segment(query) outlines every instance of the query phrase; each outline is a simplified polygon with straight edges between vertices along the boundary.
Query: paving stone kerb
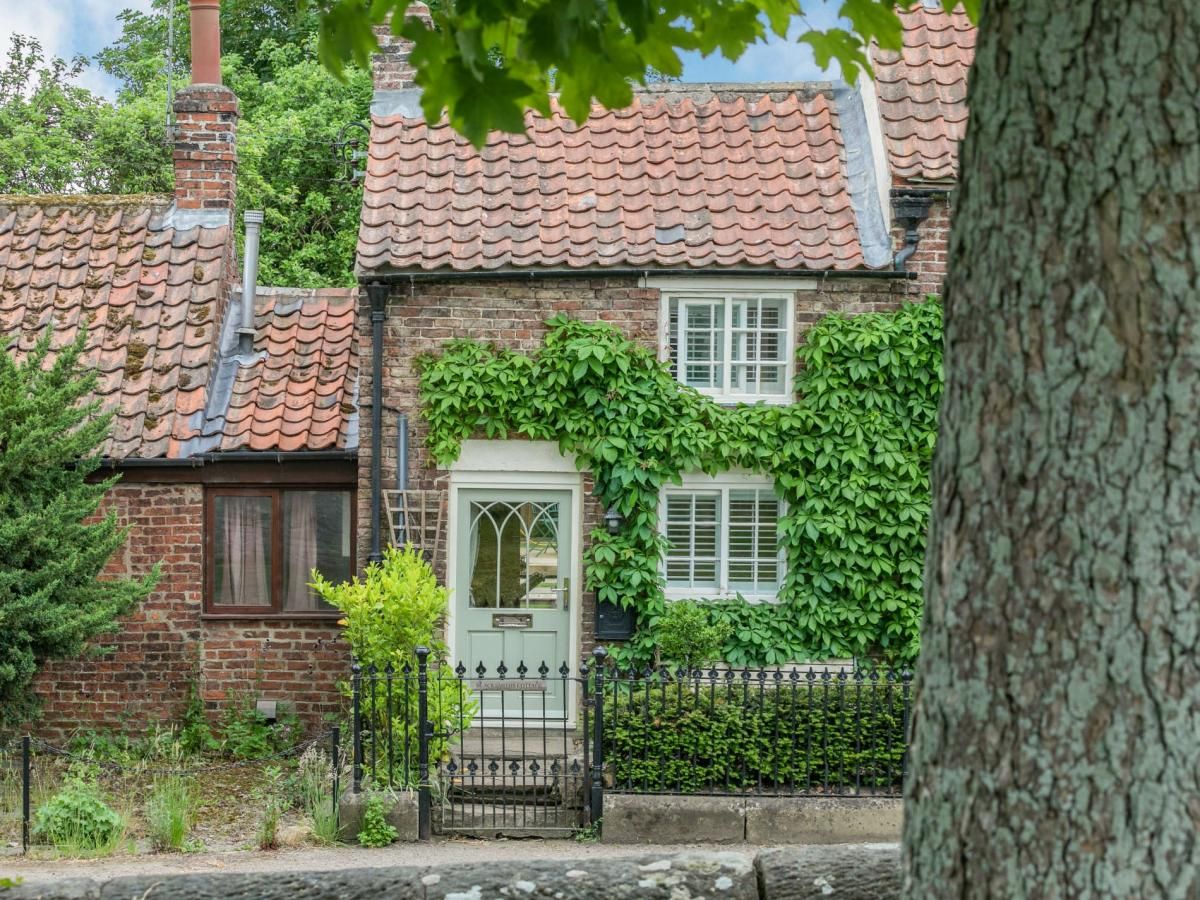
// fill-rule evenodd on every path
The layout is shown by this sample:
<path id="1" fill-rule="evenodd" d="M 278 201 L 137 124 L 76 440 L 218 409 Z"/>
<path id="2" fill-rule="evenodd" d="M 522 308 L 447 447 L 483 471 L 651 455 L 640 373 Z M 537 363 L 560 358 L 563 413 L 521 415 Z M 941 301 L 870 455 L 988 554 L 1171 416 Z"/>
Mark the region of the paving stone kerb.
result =
<path id="1" fill-rule="evenodd" d="M 314 872 L 228 873 L 190 875 L 120 877 L 103 882 L 82 879 L 17 888 L 4 896 L 16 900 L 123 900 L 162 897 L 174 900 L 296 900 L 312 898 L 347 900 L 398 898 L 408 900 L 512 900 L 523 897 L 574 900 L 645 898 L 709 898 L 725 900 L 759 900 L 758 875 L 752 862 L 743 854 L 707 852 L 580 861 L 493 862 L 449 867 L 396 867 Z"/>
<path id="2" fill-rule="evenodd" d="M 606 843 L 750 843 L 759 845 L 782 844 L 834 844 L 870 841 L 899 841 L 903 812 L 900 798 L 829 797 L 813 798 L 650 795 L 606 793 L 604 803 L 602 838 Z"/>
<path id="3" fill-rule="evenodd" d="M 903 801 L 897 798 L 845 797 L 818 798 L 748 797 L 745 806 L 745 840 L 752 844 L 839 844 L 863 842 L 894 842 L 900 839 L 903 820 Z"/>
<path id="4" fill-rule="evenodd" d="M 745 839 L 745 801 L 742 797 L 719 796 L 703 796 L 606 794 L 602 822 L 602 840 L 606 843 L 742 843 Z"/>

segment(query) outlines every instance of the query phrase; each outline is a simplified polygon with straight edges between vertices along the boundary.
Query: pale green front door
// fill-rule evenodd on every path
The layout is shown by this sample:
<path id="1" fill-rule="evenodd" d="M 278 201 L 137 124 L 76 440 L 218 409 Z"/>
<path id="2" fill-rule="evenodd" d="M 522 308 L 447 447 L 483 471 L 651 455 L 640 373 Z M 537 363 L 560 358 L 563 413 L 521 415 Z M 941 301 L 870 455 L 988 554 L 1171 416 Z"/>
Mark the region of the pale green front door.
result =
<path id="1" fill-rule="evenodd" d="M 487 671 L 476 687 L 488 688 L 490 679 L 503 679 L 504 692 L 482 689 L 480 696 L 484 714 L 527 718 L 562 717 L 566 693 L 559 669 L 572 658 L 569 647 L 572 601 L 572 494 L 568 490 L 460 490 L 457 503 L 458 533 L 456 585 L 454 590 L 456 654 L 468 670 L 467 678 L 475 681 L 480 664 Z"/>

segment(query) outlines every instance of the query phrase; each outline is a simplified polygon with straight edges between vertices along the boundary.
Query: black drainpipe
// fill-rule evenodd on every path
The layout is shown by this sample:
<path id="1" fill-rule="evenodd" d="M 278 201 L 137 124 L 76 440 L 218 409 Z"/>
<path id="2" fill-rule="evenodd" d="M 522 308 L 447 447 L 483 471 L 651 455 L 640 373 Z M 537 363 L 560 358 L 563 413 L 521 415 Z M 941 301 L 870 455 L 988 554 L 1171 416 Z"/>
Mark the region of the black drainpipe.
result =
<path id="1" fill-rule="evenodd" d="M 372 344 L 371 477 L 371 538 L 370 551 L 367 557 L 368 564 L 381 562 L 383 558 L 381 536 L 382 496 L 381 477 L 382 423 L 383 329 L 386 317 L 386 308 L 389 291 L 387 284 L 372 281 L 367 287 L 371 310 Z"/>
<path id="2" fill-rule="evenodd" d="M 893 268 L 895 272 L 906 272 L 907 261 L 915 254 L 919 243 L 919 226 L 928 215 L 933 198 L 929 191 L 893 191 L 892 203 L 894 219 L 905 227 L 905 245 L 894 257 Z"/>

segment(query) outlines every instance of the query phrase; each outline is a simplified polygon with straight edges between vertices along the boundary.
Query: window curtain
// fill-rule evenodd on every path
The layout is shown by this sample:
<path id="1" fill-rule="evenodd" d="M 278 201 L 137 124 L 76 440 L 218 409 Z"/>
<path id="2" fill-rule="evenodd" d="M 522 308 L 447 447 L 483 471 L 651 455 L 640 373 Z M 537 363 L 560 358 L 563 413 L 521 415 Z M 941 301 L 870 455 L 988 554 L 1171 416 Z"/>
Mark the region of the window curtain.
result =
<path id="1" fill-rule="evenodd" d="M 221 536 L 220 552 L 224 567 L 216 601 L 220 605 L 243 606 L 269 605 L 271 601 L 269 583 L 268 548 L 271 502 L 267 497 L 220 497 L 217 503 L 218 526 Z"/>
<path id="2" fill-rule="evenodd" d="M 284 610 L 311 611 L 322 608 L 317 595 L 308 586 L 312 569 L 318 568 L 318 512 L 316 491 L 294 491 L 286 494 L 284 521 L 285 535 L 284 560 Z"/>

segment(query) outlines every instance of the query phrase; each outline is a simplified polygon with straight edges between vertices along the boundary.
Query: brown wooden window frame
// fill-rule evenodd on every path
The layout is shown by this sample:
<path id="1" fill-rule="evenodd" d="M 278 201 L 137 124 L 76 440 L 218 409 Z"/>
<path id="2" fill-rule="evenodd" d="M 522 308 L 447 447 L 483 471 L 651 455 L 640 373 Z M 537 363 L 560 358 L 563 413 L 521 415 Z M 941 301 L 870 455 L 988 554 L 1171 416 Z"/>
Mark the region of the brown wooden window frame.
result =
<path id="1" fill-rule="evenodd" d="M 350 556 L 352 571 L 357 565 L 357 491 L 347 485 L 297 483 L 277 486 L 210 486 L 205 489 L 204 507 L 205 521 L 204 551 L 205 555 L 204 578 L 203 617 L 209 619 L 301 619 L 336 620 L 343 614 L 337 610 L 284 610 L 283 605 L 284 550 L 283 543 L 283 519 L 284 497 L 285 493 L 318 491 L 350 495 Z M 270 583 L 271 605 L 246 606 L 242 605 L 220 605 L 213 602 L 216 583 L 216 556 L 214 544 L 216 532 L 216 501 L 218 497 L 263 496 L 271 498 L 270 556 L 271 562 Z"/>

